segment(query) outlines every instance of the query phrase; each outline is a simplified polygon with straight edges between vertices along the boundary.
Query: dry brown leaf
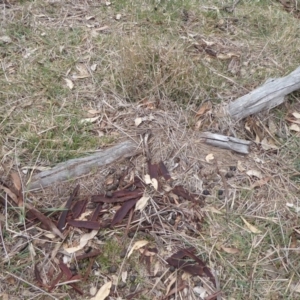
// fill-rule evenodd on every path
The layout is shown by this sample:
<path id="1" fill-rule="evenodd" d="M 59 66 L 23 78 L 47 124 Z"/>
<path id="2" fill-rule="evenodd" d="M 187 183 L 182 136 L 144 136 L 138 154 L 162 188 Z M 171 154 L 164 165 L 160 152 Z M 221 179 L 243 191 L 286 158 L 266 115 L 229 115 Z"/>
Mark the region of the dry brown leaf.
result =
<path id="1" fill-rule="evenodd" d="M 98 114 L 102 112 L 101 110 L 97 110 L 91 109 L 92 110 L 88 110 L 88 113 L 92 115 Z"/>
<path id="2" fill-rule="evenodd" d="M 138 127 L 143 121 L 144 120 L 140 117 L 139 117 L 135 119 L 135 126 Z"/>
<path id="3" fill-rule="evenodd" d="M 157 255 L 157 252 L 151 251 L 147 249 L 139 249 L 139 251 L 143 256 L 147 256 L 149 257 Z"/>
<path id="4" fill-rule="evenodd" d="M 15 202 L 16 206 L 18 202 L 17 196 L 9 189 L 1 185 L 0 184 L 0 189 L 1 189 Z"/>
<path id="5" fill-rule="evenodd" d="M 65 251 L 71 254 L 74 253 L 79 250 L 83 249 L 83 248 L 88 242 L 90 240 L 96 236 L 98 232 L 98 230 L 93 230 L 89 233 L 83 234 L 80 239 L 79 245 L 74 247 L 66 248 L 64 248 Z"/>
<path id="6" fill-rule="evenodd" d="M 236 248 L 232 248 L 226 247 L 222 245 L 221 247 L 224 252 L 231 254 L 236 254 L 240 252 L 240 250 Z"/>
<path id="7" fill-rule="evenodd" d="M 223 214 L 223 213 L 214 207 L 212 206 L 205 206 L 207 207 L 203 208 L 203 211 L 209 211 L 213 213 L 219 214 Z"/>
<path id="8" fill-rule="evenodd" d="M 97 64 L 92 64 L 94 65 L 91 65 L 90 69 L 93 71 L 96 71 L 97 67 Z"/>
<path id="9" fill-rule="evenodd" d="M 293 112 L 292 114 L 296 119 L 300 119 L 300 113 L 296 112 Z"/>
<path id="10" fill-rule="evenodd" d="M 228 65 L 228 68 L 227 69 L 231 74 L 236 75 L 238 72 L 239 74 L 240 68 L 240 59 L 237 57 L 233 57 Z"/>
<path id="11" fill-rule="evenodd" d="M 133 245 L 128 254 L 127 257 L 128 258 L 130 257 L 134 250 L 137 250 L 143 247 L 149 243 L 147 240 L 142 240 L 138 241 Z"/>
<path id="12" fill-rule="evenodd" d="M 80 64 L 76 65 L 76 67 L 77 71 L 78 69 L 79 75 L 73 75 L 72 78 L 75 79 L 82 79 L 90 77 L 90 74 L 87 69 L 85 65 L 83 64 Z"/>
<path id="13" fill-rule="evenodd" d="M 245 173 L 249 176 L 253 176 L 256 177 L 260 179 L 262 178 L 262 175 L 260 171 L 256 170 L 249 170 Z"/>
<path id="14" fill-rule="evenodd" d="M 70 79 L 66 78 L 64 78 L 65 81 L 68 88 L 71 90 L 74 88 L 74 84 L 73 83 Z"/>
<path id="15" fill-rule="evenodd" d="M 278 131 L 276 123 L 274 122 L 272 118 L 269 118 L 268 123 L 269 130 L 272 135 L 276 134 L 277 130 Z"/>
<path id="16" fill-rule="evenodd" d="M 201 128 L 203 121 L 202 120 L 198 120 L 195 124 L 195 129 L 197 130 Z"/>
<path id="17" fill-rule="evenodd" d="M 148 196 L 144 196 L 140 198 L 136 204 L 135 209 L 135 211 L 139 210 L 141 211 L 147 206 L 148 202 L 148 200 L 151 198 Z"/>
<path id="18" fill-rule="evenodd" d="M 212 107 L 212 103 L 209 101 L 206 102 L 202 105 L 201 106 L 197 112 L 196 115 L 197 117 L 201 116 L 211 109 Z"/>
<path id="19" fill-rule="evenodd" d="M 289 128 L 291 131 L 300 132 L 300 126 L 296 124 L 292 124 Z"/>
<path id="20" fill-rule="evenodd" d="M 12 39 L 8 36 L 0 36 L 0 42 L 5 43 L 11 43 L 12 41 Z"/>
<path id="21" fill-rule="evenodd" d="M 123 271 L 121 275 L 122 280 L 125 284 L 128 276 L 128 272 L 127 271 Z"/>
<path id="22" fill-rule="evenodd" d="M 257 181 L 252 185 L 251 184 L 251 188 L 260 187 L 266 184 L 271 178 L 272 177 L 267 176 L 269 177 L 265 177 Z"/>
<path id="23" fill-rule="evenodd" d="M 249 230 L 253 233 L 262 233 L 262 231 L 258 229 L 254 226 L 248 222 L 242 217 L 241 218 Z"/>
<path id="24" fill-rule="evenodd" d="M 245 170 L 246 169 L 242 166 L 242 162 L 240 161 L 238 161 L 237 164 L 237 168 L 239 172 L 244 172 Z"/>
<path id="25" fill-rule="evenodd" d="M 217 58 L 223 60 L 231 59 L 231 58 L 235 57 L 239 57 L 239 55 L 235 53 L 230 52 L 225 54 L 223 53 L 221 53 L 217 54 Z"/>
<path id="26" fill-rule="evenodd" d="M 210 163 L 213 159 L 214 161 L 214 155 L 211 153 L 207 155 L 206 158 L 205 158 L 208 163 Z"/>
<path id="27" fill-rule="evenodd" d="M 97 121 L 100 117 L 101 116 L 96 116 L 98 117 L 89 118 L 87 118 L 80 120 L 81 125 L 82 124 L 93 123 Z"/>
<path id="28" fill-rule="evenodd" d="M 148 185 L 150 184 L 156 189 L 154 190 L 158 190 L 158 183 L 157 179 L 153 178 L 151 179 L 150 175 L 148 174 L 147 173 L 144 177 L 144 182 Z"/>
<path id="29" fill-rule="evenodd" d="M 107 298 L 109 296 L 111 287 L 112 285 L 112 281 L 108 281 L 110 282 L 105 283 L 98 291 L 96 295 L 89 300 L 103 300 Z"/>
<path id="30" fill-rule="evenodd" d="M 277 150 L 279 147 L 274 144 L 272 140 L 265 137 L 261 142 L 261 145 L 263 149 L 267 151 L 268 150 L 273 149 Z"/>
<path id="31" fill-rule="evenodd" d="M 177 275 L 173 274 L 172 273 L 170 280 L 170 281 L 167 287 L 165 295 L 169 295 L 168 294 L 172 286 L 176 281 L 177 279 Z"/>
<path id="32" fill-rule="evenodd" d="M 216 43 L 214 42 L 213 42 L 202 39 L 203 42 L 208 46 L 212 46 Z"/>
<path id="33" fill-rule="evenodd" d="M 14 185 L 14 186 L 18 192 L 20 192 L 22 188 L 22 186 L 20 178 L 18 173 L 16 172 L 12 172 L 11 174 L 11 178 Z"/>

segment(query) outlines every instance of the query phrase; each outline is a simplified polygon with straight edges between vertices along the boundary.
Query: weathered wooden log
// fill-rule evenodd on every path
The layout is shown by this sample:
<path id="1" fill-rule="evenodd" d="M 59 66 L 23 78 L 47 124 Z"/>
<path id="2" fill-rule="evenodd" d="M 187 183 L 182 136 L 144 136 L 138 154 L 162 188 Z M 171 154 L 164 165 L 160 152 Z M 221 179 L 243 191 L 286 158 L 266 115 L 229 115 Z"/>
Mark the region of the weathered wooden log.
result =
<path id="1" fill-rule="evenodd" d="M 228 107 L 228 112 L 229 116 L 235 120 L 240 120 L 250 115 L 255 114 L 264 110 L 269 110 L 279 105 L 284 102 L 284 97 L 290 93 L 296 90 L 300 89 L 300 67 L 299 67 L 287 76 L 275 79 L 269 79 L 266 83 L 247 94 L 230 103 Z"/>
<path id="2" fill-rule="evenodd" d="M 40 172 L 32 177 L 29 184 L 27 185 L 27 189 L 31 190 L 49 186 L 55 183 L 75 179 L 83 175 L 88 173 L 95 168 L 107 165 L 116 161 L 123 157 L 134 155 L 137 145 L 132 141 L 127 141 L 117 145 L 86 157 L 68 160 L 68 161 L 60 163 L 52 169 Z"/>
<path id="3" fill-rule="evenodd" d="M 244 140 L 236 138 L 208 132 L 204 132 L 200 134 L 200 138 L 203 138 L 204 142 L 210 145 L 230 150 L 243 154 L 249 154 L 251 142 L 249 141 Z"/>

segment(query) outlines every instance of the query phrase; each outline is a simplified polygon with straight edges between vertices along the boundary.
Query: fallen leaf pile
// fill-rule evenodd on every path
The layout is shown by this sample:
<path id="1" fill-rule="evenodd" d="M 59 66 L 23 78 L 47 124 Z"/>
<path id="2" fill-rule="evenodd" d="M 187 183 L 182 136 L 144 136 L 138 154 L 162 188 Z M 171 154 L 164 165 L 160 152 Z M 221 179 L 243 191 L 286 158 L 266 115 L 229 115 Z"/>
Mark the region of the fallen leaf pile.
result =
<path id="1" fill-rule="evenodd" d="M 176 231 L 181 223 L 186 222 L 190 234 L 196 234 L 201 226 L 202 218 L 200 213 L 193 215 L 193 219 L 184 220 L 179 208 L 173 209 L 186 200 L 197 211 L 203 203 L 201 196 L 189 192 L 183 186 L 174 184 L 171 176 L 164 162 L 153 163 L 149 159 L 147 163 L 148 173 L 140 177 L 135 170 L 129 169 L 121 171 L 116 171 L 108 176 L 105 182 L 106 188 L 102 193 L 85 198 L 80 198 L 80 185 L 76 186 L 61 212 L 49 216 L 44 214 L 23 200 L 22 186 L 18 173 L 11 173 L 13 186 L 1 185 L 0 187 L 9 197 L 13 202 L 12 206 L 22 206 L 25 202 L 26 228 L 38 227 L 44 232 L 44 236 L 56 242 L 58 246 L 51 252 L 52 267 L 47 269 L 46 280 L 43 267 L 43 262 L 36 262 L 34 269 L 35 279 L 39 286 L 51 293 L 60 286 L 67 285 L 80 295 L 85 295 L 79 284 L 86 282 L 92 273 L 92 267 L 95 260 L 101 253 L 101 246 L 94 244 L 88 252 L 84 250 L 101 230 L 112 229 L 122 229 L 125 234 L 148 230 L 165 230 L 169 228 Z M 215 287 L 214 277 L 209 268 L 195 253 L 195 249 L 187 248 L 178 251 L 166 260 L 169 266 L 183 271 L 193 276 L 207 277 Z M 149 240 L 141 240 L 134 243 L 128 250 L 126 256 L 127 260 L 135 251 L 140 253 L 140 262 L 144 262 L 149 274 L 156 274 L 153 265 L 153 258 L 161 251 L 157 248 L 149 246 Z M 92 299 L 104 299 L 111 294 L 112 279 L 108 278 L 106 283 L 99 290 Z M 77 262 L 87 259 L 88 265 L 84 271 L 73 273 L 70 262 Z M 185 282 L 181 287 L 176 288 L 171 284 L 163 300 L 187 286 Z M 165 219 L 160 215 L 172 212 L 172 219 Z"/>

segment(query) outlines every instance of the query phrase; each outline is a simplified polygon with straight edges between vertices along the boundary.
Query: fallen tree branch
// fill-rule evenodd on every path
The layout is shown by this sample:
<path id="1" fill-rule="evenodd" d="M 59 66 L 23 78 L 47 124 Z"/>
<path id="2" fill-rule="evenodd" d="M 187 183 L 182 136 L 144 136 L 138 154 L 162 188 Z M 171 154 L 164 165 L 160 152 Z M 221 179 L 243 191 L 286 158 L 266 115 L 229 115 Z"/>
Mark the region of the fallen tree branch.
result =
<path id="1" fill-rule="evenodd" d="M 102 166 L 107 165 L 118 160 L 123 157 L 130 156 L 134 155 L 136 148 L 136 144 L 132 141 L 127 141 L 89 156 L 75 159 L 72 159 L 62 163 L 60 163 L 52 169 L 44 171 L 33 176 L 30 182 L 27 186 L 29 190 L 38 189 L 44 187 L 50 186 L 54 183 L 75 179 L 85 174 L 87 174 L 92 170 L 98 167 Z"/>
<path id="2" fill-rule="evenodd" d="M 299 67 L 287 76 L 275 79 L 270 79 L 264 84 L 256 89 L 245 95 L 230 103 L 228 107 L 228 115 L 232 118 L 236 120 L 240 120 L 250 115 L 255 114 L 264 110 L 269 110 L 279 105 L 284 102 L 284 97 L 294 91 L 300 89 L 300 67 Z"/>
<path id="3" fill-rule="evenodd" d="M 251 142 L 249 141 L 244 140 L 236 138 L 208 132 L 204 132 L 200 134 L 200 138 L 203 138 L 205 143 L 214 146 L 230 150 L 243 154 L 249 154 Z"/>

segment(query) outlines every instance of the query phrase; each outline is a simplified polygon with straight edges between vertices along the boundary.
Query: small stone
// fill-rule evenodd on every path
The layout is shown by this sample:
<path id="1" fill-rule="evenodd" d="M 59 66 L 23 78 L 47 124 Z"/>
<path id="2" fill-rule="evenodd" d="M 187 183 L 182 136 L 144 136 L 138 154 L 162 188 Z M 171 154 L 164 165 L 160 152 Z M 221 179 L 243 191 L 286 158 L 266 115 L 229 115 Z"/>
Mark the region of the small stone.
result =
<path id="1" fill-rule="evenodd" d="M 98 270 L 100 267 L 95 261 L 92 266 L 93 271 L 94 270 Z"/>
<path id="2" fill-rule="evenodd" d="M 137 277 L 136 275 L 131 275 L 129 278 L 130 282 L 133 282 L 131 283 L 135 282 L 135 281 Z"/>
<path id="3" fill-rule="evenodd" d="M 173 226 L 174 224 L 175 226 L 175 221 L 176 220 L 173 219 L 169 220 L 169 224 Z"/>
<path id="4" fill-rule="evenodd" d="M 131 285 L 129 291 L 131 293 L 135 292 L 135 291 L 137 287 L 137 285 Z"/>
<path id="5" fill-rule="evenodd" d="M 125 248 L 124 250 L 122 250 L 120 254 L 120 258 L 125 258 L 127 251 Z"/>
<path id="6" fill-rule="evenodd" d="M 78 268 L 81 270 L 85 269 L 87 266 L 87 262 L 80 262 L 82 263 L 78 263 Z"/>
<path id="7" fill-rule="evenodd" d="M 136 233 L 132 231 L 128 233 L 128 237 L 131 238 L 133 238 L 135 234 Z"/>
<path id="8" fill-rule="evenodd" d="M 91 252 L 92 248 L 93 247 L 88 246 L 84 248 L 84 252 L 87 253 Z"/>
<path id="9" fill-rule="evenodd" d="M 107 191 L 105 195 L 106 197 L 111 198 L 113 196 L 113 192 L 111 191 Z"/>
<path id="10" fill-rule="evenodd" d="M 164 274 L 163 273 L 162 271 L 158 271 L 155 276 L 156 277 L 160 277 Z"/>
<path id="11" fill-rule="evenodd" d="M 114 265 L 113 265 L 109 267 L 108 271 L 111 273 L 116 273 L 117 269 L 118 268 Z"/>
<path id="12" fill-rule="evenodd" d="M 121 281 L 118 285 L 118 287 L 122 289 L 122 288 L 126 287 L 126 283 L 122 281 L 122 283 Z"/>
<path id="13" fill-rule="evenodd" d="M 76 267 L 74 263 L 71 263 L 69 268 L 71 271 L 75 271 L 76 269 Z"/>
<path id="14" fill-rule="evenodd" d="M 179 157 L 175 157 L 174 159 L 174 163 L 179 163 L 180 162 L 180 158 Z"/>
<path id="15" fill-rule="evenodd" d="M 172 265 L 169 269 L 170 272 L 174 272 L 175 271 L 175 267 L 173 266 Z"/>
<path id="16" fill-rule="evenodd" d="M 234 177 L 234 172 L 232 171 L 230 171 L 226 173 L 225 176 L 226 178 L 230 178 Z"/>

